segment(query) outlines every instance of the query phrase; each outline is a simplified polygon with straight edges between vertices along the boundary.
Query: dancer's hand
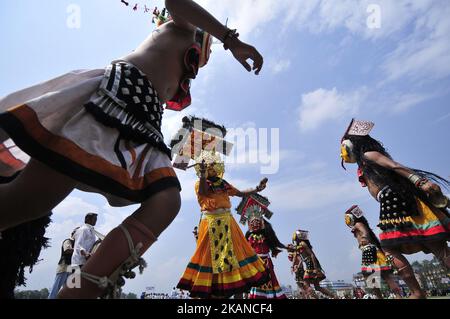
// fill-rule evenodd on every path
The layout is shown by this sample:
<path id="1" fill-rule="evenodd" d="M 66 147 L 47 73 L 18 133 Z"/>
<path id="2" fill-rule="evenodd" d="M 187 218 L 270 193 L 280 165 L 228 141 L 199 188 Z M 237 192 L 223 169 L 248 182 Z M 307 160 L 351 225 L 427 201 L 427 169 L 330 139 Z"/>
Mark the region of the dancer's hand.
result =
<path id="1" fill-rule="evenodd" d="M 365 237 L 361 239 L 360 246 L 363 247 L 369 245 L 367 244 L 371 244 L 370 243 L 367 238 L 366 239 Z"/>
<path id="2" fill-rule="evenodd" d="M 437 208 L 449 208 L 450 206 L 450 201 L 442 192 L 441 188 L 436 184 L 429 181 L 427 181 L 427 182 L 420 186 L 420 189 L 425 192 L 428 196 L 431 203 L 431 204 Z"/>
<path id="3" fill-rule="evenodd" d="M 266 183 L 267 185 L 268 180 L 269 179 L 266 178 L 262 179 L 256 189 L 257 192 L 260 192 L 266 188 Z"/>
<path id="4" fill-rule="evenodd" d="M 254 70 L 256 75 L 259 75 L 263 65 L 263 58 L 256 48 L 243 42 L 236 38 L 235 38 L 230 41 L 229 47 L 235 59 L 242 64 L 247 71 L 250 72 Z M 246 61 L 249 59 L 253 61 L 253 67 Z"/>
<path id="5" fill-rule="evenodd" d="M 422 191 L 423 191 L 429 195 L 431 196 L 442 195 L 442 192 L 440 186 L 430 181 L 428 181 L 420 187 Z"/>
<path id="6" fill-rule="evenodd" d="M 277 249 L 275 251 L 274 249 L 271 253 L 273 258 L 276 258 L 281 251 L 282 250 Z"/>
<path id="7" fill-rule="evenodd" d="M 83 250 L 81 250 L 80 253 L 82 256 L 86 258 L 86 259 L 90 257 L 91 255 L 90 253 Z"/>
<path id="8" fill-rule="evenodd" d="M 206 173 L 207 167 L 205 160 L 202 160 L 202 162 L 198 164 L 199 166 L 200 173 L 201 177 L 206 177 Z"/>

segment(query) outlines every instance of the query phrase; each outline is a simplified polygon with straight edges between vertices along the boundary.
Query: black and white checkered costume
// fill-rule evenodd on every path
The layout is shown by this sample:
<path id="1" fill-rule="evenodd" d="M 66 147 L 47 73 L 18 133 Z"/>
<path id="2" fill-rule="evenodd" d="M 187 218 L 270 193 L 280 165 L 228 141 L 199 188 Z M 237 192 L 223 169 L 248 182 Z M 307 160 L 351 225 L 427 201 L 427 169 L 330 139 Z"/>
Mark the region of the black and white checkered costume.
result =
<path id="1" fill-rule="evenodd" d="M 164 110 L 162 105 L 155 90 L 145 74 L 136 67 L 127 62 L 119 61 L 121 62 L 113 62 L 106 70 L 105 75 L 98 90 L 93 98 L 89 102 L 84 105 L 87 111 L 94 115 L 95 118 L 106 126 L 117 128 L 121 134 L 121 138 L 149 144 L 156 147 L 165 153 L 170 157 L 170 149 L 165 145 L 163 136 L 161 132 L 161 123 Z"/>

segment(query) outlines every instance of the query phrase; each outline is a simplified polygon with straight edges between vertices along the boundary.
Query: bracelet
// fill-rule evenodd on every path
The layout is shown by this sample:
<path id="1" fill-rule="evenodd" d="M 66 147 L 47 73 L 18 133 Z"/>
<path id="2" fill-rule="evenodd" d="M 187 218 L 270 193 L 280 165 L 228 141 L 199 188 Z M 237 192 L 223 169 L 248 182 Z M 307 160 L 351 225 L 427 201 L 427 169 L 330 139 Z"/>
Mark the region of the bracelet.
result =
<path id="1" fill-rule="evenodd" d="M 422 178 L 416 183 L 416 187 L 419 188 L 420 188 L 424 185 L 430 181 L 426 178 Z"/>
<path id="2" fill-rule="evenodd" d="M 224 37 L 223 42 L 223 46 L 226 51 L 227 49 L 228 51 L 229 47 L 225 42 L 230 39 L 237 39 L 239 36 L 238 32 L 237 34 L 237 29 L 229 29 Z"/>
<path id="3" fill-rule="evenodd" d="M 418 188 L 422 187 L 425 184 L 429 181 L 427 178 L 419 176 L 420 175 L 414 174 L 410 174 L 408 177 L 409 180 Z"/>
<path id="4" fill-rule="evenodd" d="M 420 181 L 422 177 L 416 174 L 410 174 L 408 177 L 408 178 L 411 182 L 412 183 L 415 185 Z"/>

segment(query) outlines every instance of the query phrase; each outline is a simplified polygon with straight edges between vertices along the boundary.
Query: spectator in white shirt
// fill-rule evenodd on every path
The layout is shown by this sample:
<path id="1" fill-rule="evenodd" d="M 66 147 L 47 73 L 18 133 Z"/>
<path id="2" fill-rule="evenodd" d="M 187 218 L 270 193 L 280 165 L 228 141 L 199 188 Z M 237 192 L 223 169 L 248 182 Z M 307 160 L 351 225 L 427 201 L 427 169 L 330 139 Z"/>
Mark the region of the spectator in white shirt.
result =
<path id="1" fill-rule="evenodd" d="M 90 252 L 96 240 L 96 233 L 94 227 L 97 221 L 97 214 L 93 213 L 88 213 L 85 217 L 85 224 L 79 228 L 76 232 L 74 236 L 75 240 L 74 249 L 71 262 L 72 263 L 72 267 L 77 266 L 81 268 L 87 261 L 90 256 Z"/>

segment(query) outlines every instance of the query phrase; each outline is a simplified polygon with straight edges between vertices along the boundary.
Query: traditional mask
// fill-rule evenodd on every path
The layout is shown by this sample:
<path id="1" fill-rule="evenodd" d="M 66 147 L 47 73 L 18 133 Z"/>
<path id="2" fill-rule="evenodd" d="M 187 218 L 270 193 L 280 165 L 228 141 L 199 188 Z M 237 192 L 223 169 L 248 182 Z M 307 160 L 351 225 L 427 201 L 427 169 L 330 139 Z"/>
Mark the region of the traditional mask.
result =
<path id="1" fill-rule="evenodd" d="M 356 158 L 353 151 L 354 147 L 352 142 L 345 137 L 350 136 L 365 136 L 369 135 L 375 124 L 372 122 L 352 119 L 341 140 L 341 155 L 342 161 L 341 166 L 345 169 L 344 163 L 357 163 Z"/>
<path id="2" fill-rule="evenodd" d="M 355 226 L 356 222 L 357 219 L 362 217 L 364 215 L 362 210 L 356 205 L 355 205 L 350 208 L 350 209 L 346 211 L 345 216 L 345 222 L 348 227 L 352 228 Z"/>
<path id="3" fill-rule="evenodd" d="M 201 68 L 207 64 L 209 60 L 211 52 L 211 48 L 213 40 L 211 35 L 203 30 L 197 29 L 196 36 L 196 41 L 199 45 L 201 49 L 201 52 L 199 62 L 199 68 Z"/>
<path id="4" fill-rule="evenodd" d="M 260 218 L 256 218 L 256 217 L 249 220 L 249 227 L 250 231 L 255 232 L 260 230 L 264 228 L 264 223 L 262 219 Z"/>
<path id="5" fill-rule="evenodd" d="M 352 228 L 354 227 L 356 223 L 356 219 L 355 218 L 352 214 L 345 214 L 345 222 L 348 227 Z"/>
<path id="6" fill-rule="evenodd" d="M 207 165 L 207 171 L 206 169 L 207 176 L 208 178 L 208 171 L 210 170 L 214 170 L 216 174 L 217 177 L 222 178 L 224 174 L 225 170 L 225 165 L 223 161 L 220 157 L 219 154 L 213 151 L 203 151 L 200 155 L 200 156 L 196 158 L 196 163 L 200 163 L 204 160 Z M 200 177 L 201 176 L 200 171 L 200 166 L 196 164 L 195 169 L 198 177 Z"/>
<path id="7" fill-rule="evenodd" d="M 307 231 L 301 230 L 297 230 L 293 235 L 292 241 L 294 245 L 297 245 L 300 241 L 307 240 L 308 240 L 309 235 L 308 237 L 309 232 Z"/>
<path id="8" fill-rule="evenodd" d="M 346 139 L 342 141 L 341 148 L 341 152 L 340 156 L 345 163 L 357 163 L 356 158 L 354 154 L 354 146 L 352 142 L 350 140 Z"/>

